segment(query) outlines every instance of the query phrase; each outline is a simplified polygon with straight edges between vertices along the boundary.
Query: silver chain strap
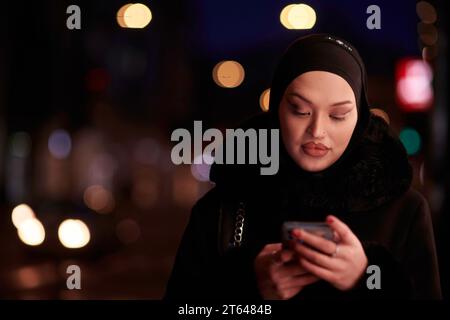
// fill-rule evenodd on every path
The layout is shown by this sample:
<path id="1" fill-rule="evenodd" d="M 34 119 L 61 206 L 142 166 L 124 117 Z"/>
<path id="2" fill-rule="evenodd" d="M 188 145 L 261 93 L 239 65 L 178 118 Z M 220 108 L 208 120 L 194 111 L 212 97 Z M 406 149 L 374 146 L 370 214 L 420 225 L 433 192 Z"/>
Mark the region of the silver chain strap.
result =
<path id="1" fill-rule="evenodd" d="M 243 238 L 244 221 L 245 217 L 245 207 L 244 203 L 240 202 L 239 205 L 239 209 L 238 207 L 237 214 L 235 223 L 234 240 L 233 245 L 235 248 L 241 246 Z"/>

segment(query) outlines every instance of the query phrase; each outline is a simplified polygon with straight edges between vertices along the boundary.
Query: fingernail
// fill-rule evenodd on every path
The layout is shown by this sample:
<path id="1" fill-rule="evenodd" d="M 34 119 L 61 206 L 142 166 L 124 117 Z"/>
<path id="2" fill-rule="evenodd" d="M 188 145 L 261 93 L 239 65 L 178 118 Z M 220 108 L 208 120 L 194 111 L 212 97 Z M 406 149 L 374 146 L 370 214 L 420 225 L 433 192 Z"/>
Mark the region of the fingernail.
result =
<path id="1" fill-rule="evenodd" d="M 333 223 L 334 221 L 333 217 L 329 216 L 328 216 L 326 220 L 328 224 L 329 223 Z"/>

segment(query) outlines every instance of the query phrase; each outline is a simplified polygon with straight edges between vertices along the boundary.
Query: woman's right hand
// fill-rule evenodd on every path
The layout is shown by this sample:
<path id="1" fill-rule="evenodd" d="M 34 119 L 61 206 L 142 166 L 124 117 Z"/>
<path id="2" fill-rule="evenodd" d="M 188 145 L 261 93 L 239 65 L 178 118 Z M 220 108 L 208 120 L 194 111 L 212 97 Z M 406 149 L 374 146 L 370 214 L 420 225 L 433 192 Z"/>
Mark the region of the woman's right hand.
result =
<path id="1" fill-rule="evenodd" d="M 285 300 L 291 298 L 297 294 L 306 286 L 319 280 L 319 278 L 308 272 L 298 263 L 298 259 L 295 259 L 295 253 L 291 250 L 283 249 L 281 243 L 275 243 L 273 244 L 267 244 L 255 258 L 254 265 L 259 291 L 261 295 L 264 299 L 278 300 L 279 299 Z"/>

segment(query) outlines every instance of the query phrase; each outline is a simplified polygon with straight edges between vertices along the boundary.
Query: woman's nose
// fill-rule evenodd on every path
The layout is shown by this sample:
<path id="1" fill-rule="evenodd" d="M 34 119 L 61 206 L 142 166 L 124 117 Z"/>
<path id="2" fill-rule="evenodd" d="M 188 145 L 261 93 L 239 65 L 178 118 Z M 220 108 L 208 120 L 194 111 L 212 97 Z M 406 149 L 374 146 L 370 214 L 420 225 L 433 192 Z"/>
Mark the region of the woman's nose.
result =
<path id="1" fill-rule="evenodd" d="M 325 132 L 324 125 L 322 120 L 318 118 L 314 119 L 313 119 L 309 129 L 310 134 L 315 138 L 321 138 L 325 136 Z"/>

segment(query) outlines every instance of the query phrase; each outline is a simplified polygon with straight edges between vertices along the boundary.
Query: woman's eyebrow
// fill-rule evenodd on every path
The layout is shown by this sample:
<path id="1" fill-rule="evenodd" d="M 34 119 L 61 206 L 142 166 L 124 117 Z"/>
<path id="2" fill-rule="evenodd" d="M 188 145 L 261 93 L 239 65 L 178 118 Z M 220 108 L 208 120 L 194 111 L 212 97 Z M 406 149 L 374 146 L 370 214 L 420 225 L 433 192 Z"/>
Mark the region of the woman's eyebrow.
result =
<path id="1" fill-rule="evenodd" d="M 332 106 L 338 106 L 347 104 L 351 104 L 353 103 L 349 100 L 347 100 L 343 101 L 334 103 L 330 106 L 334 107 Z"/>
<path id="2" fill-rule="evenodd" d="M 309 104 L 313 104 L 312 102 L 300 94 L 298 93 L 293 92 L 295 93 L 292 93 L 289 95 L 294 96 L 300 99 Z"/>
<path id="3" fill-rule="evenodd" d="M 300 94 L 298 93 L 291 93 L 290 95 L 298 98 L 309 104 L 313 105 L 313 102 L 312 102 Z M 331 104 L 330 107 L 338 106 L 343 105 L 349 104 L 353 104 L 353 102 L 349 100 L 344 100 L 346 101 L 342 101 Z"/>

